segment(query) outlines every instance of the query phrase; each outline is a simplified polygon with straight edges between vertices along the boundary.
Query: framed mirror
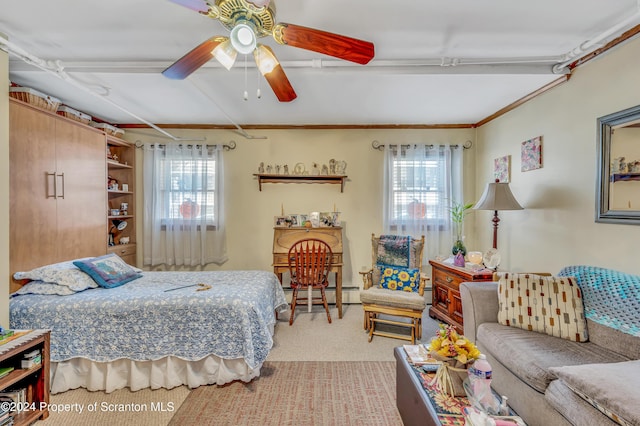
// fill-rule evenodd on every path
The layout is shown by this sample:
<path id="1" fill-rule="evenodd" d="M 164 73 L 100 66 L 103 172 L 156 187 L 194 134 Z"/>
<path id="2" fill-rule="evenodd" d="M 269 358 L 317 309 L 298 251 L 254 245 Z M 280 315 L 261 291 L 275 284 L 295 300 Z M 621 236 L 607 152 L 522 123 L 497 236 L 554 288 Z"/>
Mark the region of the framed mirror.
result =
<path id="1" fill-rule="evenodd" d="M 596 222 L 640 225 L 640 106 L 637 106 L 598 118 L 598 139 L 597 152 L 598 170 L 596 196 Z"/>

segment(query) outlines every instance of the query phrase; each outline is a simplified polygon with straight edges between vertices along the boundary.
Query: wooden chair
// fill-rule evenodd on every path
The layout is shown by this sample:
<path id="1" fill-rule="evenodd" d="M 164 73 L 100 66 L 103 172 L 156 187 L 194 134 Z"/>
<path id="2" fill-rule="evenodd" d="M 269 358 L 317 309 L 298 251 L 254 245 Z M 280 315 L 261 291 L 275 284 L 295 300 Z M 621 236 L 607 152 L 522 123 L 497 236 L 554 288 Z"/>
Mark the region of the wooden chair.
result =
<path id="1" fill-rule="evenodd" d="M 329 245 L 323 241 L 318 239 L 310 238 L 301 240 L 292 245 L 288 254 L 288 262 L 291 278 L 291 287 L 293 291 L 289 324 L 292 325 L 294 318 L 296 305 L 298 301 L 307 303 L 310 311 L 312 304 L 323 304 L 327 314 L 328 322 L 331 323 L 331 318 L 325 293 L 325 289 L 328 285 L 328 275 L 331 267 L 332 251 Z M 308 293 L 306 298 L 298 298 L 299 289 L 307 289 Z M 313 297 L 312 290 L 320 290 L 321 297 Z"/>
<path id="2" fill-rule="evenodd" d="M 427 304 L 424 294 L 425 283 L 430 279 L 422 271 L 422 257 L 425 240 L 424 235 L 419 239 L 406 240 L 408 260 L 401 255 L 394 257 L 381 259 L 381 252 L 385 252 L 381 242 L 381 237 L 377 237 L 372 233 L 372 269 L 360 273 L 364 281 L 363 290 L 359 293 L 364 312 L 364 328 L 369 334 L 369 342 L 376 335 L 407 340 L 414 344 L 416 339 L 422 338 L 422 316 Z M 419 274 L 416 280 L 414 291 L 403 291 L 387 289 L 381 286 L 382 272 L 378 265 L 391 266 L 398 266 L 402 268 L 417 269 Z M 380 323 L 410 328 L 410 336 L 386 331 L 376 330 L 376 325 Z M 400 317 L 397 319 L 389 319 L 381 318 L 380 314 L 389 317 Z"/>

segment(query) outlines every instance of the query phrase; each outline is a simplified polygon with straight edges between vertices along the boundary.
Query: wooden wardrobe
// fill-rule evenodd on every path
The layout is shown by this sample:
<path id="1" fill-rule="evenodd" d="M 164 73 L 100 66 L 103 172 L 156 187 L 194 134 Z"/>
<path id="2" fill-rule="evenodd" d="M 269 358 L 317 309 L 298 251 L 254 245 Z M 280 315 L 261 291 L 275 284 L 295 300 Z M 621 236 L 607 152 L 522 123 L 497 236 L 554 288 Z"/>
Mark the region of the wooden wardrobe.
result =
<path id="1" fill-rule="evenodd" d="M 96 256 L 106 253 L 105 233 L 107 204 L 106 195 L 106 164 L 105 160 L 106 142 L 104 133 L 88 126 L 12 99 L 9 106 L 10 120 L 10 273 L 29 270 L 42 265 L 83 257 Z M 12 283 L 12 291 L 17 288 Z"/>

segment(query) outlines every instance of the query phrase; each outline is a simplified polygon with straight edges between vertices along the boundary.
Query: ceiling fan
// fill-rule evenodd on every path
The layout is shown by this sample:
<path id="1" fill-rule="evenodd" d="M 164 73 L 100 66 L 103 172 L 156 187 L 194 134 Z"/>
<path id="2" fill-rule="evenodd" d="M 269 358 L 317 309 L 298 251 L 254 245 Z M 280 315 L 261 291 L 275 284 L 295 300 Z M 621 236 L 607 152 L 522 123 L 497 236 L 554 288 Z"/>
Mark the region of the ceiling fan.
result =
<path id="1" fill-rule="evenodd" d="M 367 64 L 374 56 L 374 45 L 369 42 L 316 29 L 285 23 L 275 23 L 275 3 L 269 0 L 169 0 L 201 14 L 220 21 L 230 32 L 229 36 L 214 36 L 205 41 L 186 54 L 162 72 L 164 76 L 173 79 L 184 79 L 211 59 L 214 58 L 229 70 L 232 66 L 238 53 L 245 54 L 253 53 L 258 68 L 280 101 L 287 102 L 294 100 L 297 96 L 286 75 L 270 47 L 257 42 L 258 39 L 271 35 L 278 43 L 321 53 L 360 64 Z"/>

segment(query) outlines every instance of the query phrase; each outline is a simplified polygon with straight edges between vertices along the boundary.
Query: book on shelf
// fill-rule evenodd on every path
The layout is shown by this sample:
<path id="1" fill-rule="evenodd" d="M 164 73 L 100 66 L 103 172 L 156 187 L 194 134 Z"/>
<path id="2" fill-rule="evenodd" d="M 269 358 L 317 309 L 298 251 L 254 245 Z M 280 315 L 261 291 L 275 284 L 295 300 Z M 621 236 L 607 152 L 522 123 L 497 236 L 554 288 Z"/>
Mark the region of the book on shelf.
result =
<path id="1" fill-rule="evenodd" d="M 7 343 L 24 335 L 29 333 L 31 331 L 29 330 L 24 330 L 20 331 L 13 331 L 13 334 L 5 338 L 0 340 L 0 345 L 6 344 Z"/>
<path id="2" fill-rule="evenodd" d="M 0 378 L 1 378 L 7 375 L 14 370 L 14 367 L 12 366 L 8 366 L 10 367 L 0 367 Z"/>
<path id="3" fill-rule="evenodd" d="M 2 340 L 10 337 L 14 334 L 14 330 L 0 328 L 0 340 Z"/>
<path id="4" fill-rule="evenodd" d="M 13 425 L 13 417 L 11 416 L 9 411 L 0 411 L 0 426 L 8 426 Z"/>

